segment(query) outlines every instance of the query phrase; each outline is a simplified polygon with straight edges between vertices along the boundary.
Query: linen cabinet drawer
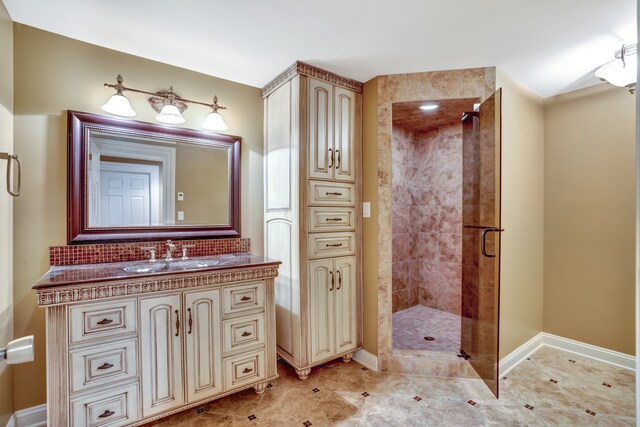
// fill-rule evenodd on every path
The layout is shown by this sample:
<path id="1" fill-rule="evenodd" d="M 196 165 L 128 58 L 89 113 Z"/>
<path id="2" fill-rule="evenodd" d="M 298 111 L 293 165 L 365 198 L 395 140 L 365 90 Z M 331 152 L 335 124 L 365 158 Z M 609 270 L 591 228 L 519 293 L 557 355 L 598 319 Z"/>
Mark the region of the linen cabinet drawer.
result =
<path id="1" fill-rule="evenodd" d="M 71 351 L 70 356 L 71 393 L 117 381 L 129 379 L 137 376 L 137 353 L 136 340 L 133 339 Z"/>
<path id="2" fill-rule="evenodd" d="M 234 351 L 260 344 L 264 344 L 264 314 L 257 315 L 228 320 L 223 321 L 223 338 L 224 346 L 223 348 L 225 353 Z"/>
<path id="3" fill-rule="evenodd" d="M 344 233 L 335 233 L 313 234 L 309 234 L 308 239 L 308 244 L 309 258 L 337 257 L 338 256 L 354 255 L 356 248 L 356 236 L 355 232 L 346 232 Z"/>
<path id="4" fill-rule="evenodd" d="M 230 287 L 225 287 L 223 290 L 223 314 L 230 314 L 264 307 L 264 298 L 265 294 L 264 287 L 264 282 L 257 282 L 248 284 Z"/>
<path id="5" fill-rule="evenodd" d="M 77 427 L 81 427 L 107 426 L 111 427 L 127 425 L 136 421 L 139 419 L 138 401 L 138 384 L 133 384 L 126 387 L 93 394 L 71 401 L 71 417 L 72 426 Z"/>
<path id="6" fill-rule="evenodd" d="M 233 357 L 228 358 L 224 360 L 225 369 L 225 387 L 228 389 L 239 387 L 245 384 L 256 381 L 265 377 L 265 354 L 263 349 L 259 351 L 253 352 Z"/>
<path id="7" fill-rule="evenodd" d="M 135 300 L 124 300 L 104 303 L 95 303 L 72 306 L 69 308 L 70 316 L 70 342 L 75 343 L 133 332 L 137 332 L 136 309 L 136 304 Z"/>
<path id="8" fill-rule="evenodd" d="M 335 231 L 347 231 L 355 229 L 356 223 L 356 213 L 354 208 L 322 207 L 311 207 L 309 210 L 309 231 L 312 232 Z"/>
<path id="9" fill-rule="evenodd" d="M 355 206 L 356 198 L 355 184 L 351 184 L 317 181 L 309 181 L 309 204 L 314 205 Z"/>

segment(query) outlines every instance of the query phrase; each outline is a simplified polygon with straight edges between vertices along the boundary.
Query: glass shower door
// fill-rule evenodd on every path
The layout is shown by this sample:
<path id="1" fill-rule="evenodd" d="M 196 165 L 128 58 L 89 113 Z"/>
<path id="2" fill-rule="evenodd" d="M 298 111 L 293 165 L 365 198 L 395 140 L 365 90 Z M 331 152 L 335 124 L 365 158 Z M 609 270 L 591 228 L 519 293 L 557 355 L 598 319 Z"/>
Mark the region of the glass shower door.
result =
<path id="1" fill-rule="evenodd" d="M 480 105 L 479 112 L 465 113 L 463 119 L 463 187 L 462 298 L 461 356 L 468 360 L 497 398 L 498 396 L 498 360 L 500 259 L 501 205 L 501 88 Z"/>

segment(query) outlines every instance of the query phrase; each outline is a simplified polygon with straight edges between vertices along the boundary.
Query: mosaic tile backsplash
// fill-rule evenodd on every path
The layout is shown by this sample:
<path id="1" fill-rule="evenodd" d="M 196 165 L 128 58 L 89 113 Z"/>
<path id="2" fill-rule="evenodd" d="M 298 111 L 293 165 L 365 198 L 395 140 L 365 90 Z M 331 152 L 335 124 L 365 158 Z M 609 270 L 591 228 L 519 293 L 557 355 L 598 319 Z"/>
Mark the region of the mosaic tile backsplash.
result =
<path id="1" fill-rule="evenodd" d="M 49 251 L 50 257 L 50 266 L 56 266 L 134 261 L 149 259 L 149 253 L 140 248 L 145 247 L 156 247 L 157 258 L 163 258 L 166 250 L 166 241 L 153 241 L 148 242 L 116 243 L 66 246 L 52 246 Z M 230 239 L 218 239 L 184 240 L 174 241 L 176 248 L 173 253 L 175 257 L 181 257 L 183 245 L 194 245 L 195 247 L 189 249 L 188 254 L 191 257 L 250 252 L 250 238 L 232 238 Z"/>

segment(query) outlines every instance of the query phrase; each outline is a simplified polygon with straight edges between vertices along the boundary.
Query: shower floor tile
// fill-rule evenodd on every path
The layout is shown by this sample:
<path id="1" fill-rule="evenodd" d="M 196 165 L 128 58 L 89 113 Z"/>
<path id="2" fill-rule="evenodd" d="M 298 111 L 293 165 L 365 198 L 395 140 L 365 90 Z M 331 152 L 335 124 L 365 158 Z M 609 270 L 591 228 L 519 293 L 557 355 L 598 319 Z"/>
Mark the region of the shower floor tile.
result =
<path id="1" fill-rule="evenodd" d="M 420 305 L 418 305 L 394 313 L 392 321 L 393 327 L 393 347 L 397 349 L 425 350 L 447 352 L 458 352 L 460 348 L 461 330 L 461 316 Z M 435 340 L 428 341 L 423 338 L 431 336 Z"/>

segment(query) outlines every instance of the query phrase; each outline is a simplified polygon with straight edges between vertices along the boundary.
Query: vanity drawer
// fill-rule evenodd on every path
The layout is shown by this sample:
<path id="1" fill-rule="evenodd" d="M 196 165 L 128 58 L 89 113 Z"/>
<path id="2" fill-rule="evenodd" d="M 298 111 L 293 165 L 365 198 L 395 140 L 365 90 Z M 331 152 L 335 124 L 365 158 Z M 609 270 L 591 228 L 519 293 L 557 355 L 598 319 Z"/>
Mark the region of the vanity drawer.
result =
<path id="1" fill-rule="evenodd" d="M 355 254 L 356 246 L 356 234 L 353 232 L 346 232 L 342 233 L 334 233 L 312 234 L 308 234 L 308 244 L 309 258 L 317 258 L 343 256 Z"/>
<path id="2" fill-rule="evenodd" d="M 234 351 L 260 344 L 264 344 L 264 314 L 244 317 L 223 321 L 223 339 L 224 345 L 223 350 L 225 353 Z"/>
<path id="3" fill-rule="evenodd" d="M 137 377 L 137 348 L 135 339 L 122 341 L 70 351 L 70 387 L 72 393 L 122 380 Z"/>
<path id="4" fill-rule="evenodd" d="M 355 208 L 325 207 L 311 207 L 309 210 L 309 231 L 312 232 L 335 231 L 345 231 L 354 230 L 356 225 L 356 213 Z"/>
<path id="5" fill-rule="evenodd" d="M 223 288 L 223 314 L 230 314 L 264 307 L 264 298 L 265 294 L 264 281 L 242 285 Z"/>
<path id="6" fill-rule="evenodd" d="M 136 304 L 135 300 L 122 300 L 103 303 L 95 303 L 71 306 L 69 309 L 70 315 L 70 342 L 74 343 L 134 332 L 137 330 L 136 313 Z"/>
<path id="7" fill-rule="evenodd" d="M 107 426 L 111 427 L 127 425 L 136 421 L 139 419 L 138 401 L 138 384 L 133 384 L 126 387 L 109 390 L 104 392 L 96 393 L 71 401 L 71 420 L 72 426 Z"/>
<path id="8" fill-rule="evenodd" d="M 264 350 L 259 351 L 228 358 L 224 360 L 225 372 L 225 387 L 228 389 L 234 388 L 265 378 L 265 355 Z"/>
<path id="9" fill-rule="evenodd" d="M 329 205 L 338 206 L 342 205 L 349 206 L 355 206 L 356 200 L 356 189 L 355 184 L 350 184 L 330 182 L 314 181 L 309 181 L 308 193 L 309 195 L 309 205 Z"/>

